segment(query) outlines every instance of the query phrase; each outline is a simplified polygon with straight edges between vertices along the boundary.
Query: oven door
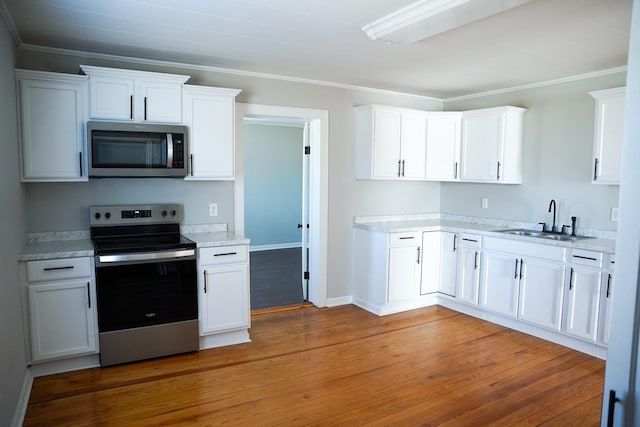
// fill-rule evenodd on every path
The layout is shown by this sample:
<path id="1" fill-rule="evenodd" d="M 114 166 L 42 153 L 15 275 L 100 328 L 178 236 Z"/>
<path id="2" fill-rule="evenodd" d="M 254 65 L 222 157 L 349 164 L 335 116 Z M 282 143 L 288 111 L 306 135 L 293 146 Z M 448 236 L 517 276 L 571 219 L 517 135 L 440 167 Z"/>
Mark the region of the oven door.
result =
<path id="1" fill-rule="evenodd" d="M 197 272 L 195 250 L 191 249 L 172 252 L 96 256 L 96 282 L 99 329 L 100 333 L 197 319 L 198 314 L 197 303 Z"/>

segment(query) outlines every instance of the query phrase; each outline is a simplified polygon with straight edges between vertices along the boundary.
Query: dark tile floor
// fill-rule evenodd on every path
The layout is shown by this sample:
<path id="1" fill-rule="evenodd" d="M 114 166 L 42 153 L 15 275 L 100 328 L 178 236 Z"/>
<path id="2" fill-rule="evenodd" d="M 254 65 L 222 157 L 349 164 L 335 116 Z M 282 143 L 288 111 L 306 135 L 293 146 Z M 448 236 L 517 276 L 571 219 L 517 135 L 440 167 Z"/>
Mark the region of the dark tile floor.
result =
<path id="1" fill-rule="evenodd" d="M 250 277 L 251 309 L 271 308 L 303 302 L 301 263 L 301 247 L 274 250 L 250 252 Z"/>

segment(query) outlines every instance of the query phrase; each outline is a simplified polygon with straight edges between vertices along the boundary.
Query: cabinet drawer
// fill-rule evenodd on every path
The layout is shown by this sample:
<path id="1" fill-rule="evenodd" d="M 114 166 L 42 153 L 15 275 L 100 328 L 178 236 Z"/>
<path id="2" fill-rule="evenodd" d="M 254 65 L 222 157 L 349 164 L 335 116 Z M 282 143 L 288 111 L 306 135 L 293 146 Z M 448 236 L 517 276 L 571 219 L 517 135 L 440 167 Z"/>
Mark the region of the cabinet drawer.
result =
<path id="1" fill-rule="evenodd" d="M 206 265 L 225 264 L 247 262 L 248 258 L 248 250 L 246 245 L 237 245 L 233 246 L 226 246 L 203 248 L 199 249 L 198 260 L 200 265 Z"/>
<path id="2" fill-rule="evenodd" d="M 568 256 L 568 262 L 572 264 L 588 266 L 596 268 L 601 268 L 603 260 L 603 253 L 599 252 L 577 249 L 570 249 Z"/>
<path id="3" fill-rule="evenodd" d="M 389 233 L 389 247 L 411 246 L 420 245 L 422 236 L 421 232 L 408 232 L 404 233 Z"/>
<path id="4" fill-rule="evenodd" d="M 560 246 L 556 246 L 509 239 L 491 238 L 487 238 L 485 241 L 485 249 L 498 251 L 515 254 L 520 257 L 532 257 L 560 262 L 564 262 L 565 248 Z"/>
<path id="5" fill-rule="evenodd" d="M 87 257 L 71 258 L 31 261 L 26 263 L 27 277 L 27 282 L 50 281 L 64 279 L 84 277 L 88 277 L 92 275 L 91 262 L 91 258 Z"/>

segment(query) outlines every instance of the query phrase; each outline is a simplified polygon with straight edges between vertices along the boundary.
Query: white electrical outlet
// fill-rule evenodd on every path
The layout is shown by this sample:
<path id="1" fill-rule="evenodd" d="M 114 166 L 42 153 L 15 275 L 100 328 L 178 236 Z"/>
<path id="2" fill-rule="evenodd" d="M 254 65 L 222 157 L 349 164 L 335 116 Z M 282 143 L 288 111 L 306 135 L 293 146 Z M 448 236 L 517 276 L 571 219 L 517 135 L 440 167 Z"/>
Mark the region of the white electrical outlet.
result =
<path id="1" fill-rule="evenodd" d="M 619 209 L 617 208 L 612 208 L 611 211 L 611 221 L 617 222 L 618 220 L 618 213 Z"/>
<path id="2" fill-rule="evenodd" d="M 218 215 L 218 212 L 217 203 L 210 203 L 209 206 L 209 216 L 214 217 Z"/>
<path id="3" fill-rule="evenodd" d="M 483 209 L 487 209 L 488 207 L 488 198 L 482 198 L 481 201 L 481 206 Z"/>

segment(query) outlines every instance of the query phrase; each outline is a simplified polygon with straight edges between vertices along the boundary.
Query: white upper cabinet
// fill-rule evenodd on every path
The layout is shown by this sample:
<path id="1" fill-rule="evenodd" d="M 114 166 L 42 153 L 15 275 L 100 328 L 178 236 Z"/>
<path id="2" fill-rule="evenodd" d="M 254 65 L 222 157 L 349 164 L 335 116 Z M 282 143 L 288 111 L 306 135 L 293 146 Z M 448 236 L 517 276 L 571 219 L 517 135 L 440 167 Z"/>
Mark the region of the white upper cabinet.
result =
<path id="1" fill-rule="evenodd" d="M 190 76 L 137 71 L 81 65 L 81 69 L 89 76 L 90 104 L 90 118 L 95 119 L 131 121 L 139 122 L 182 123 L 182 87 Z"/>
<path id="2" fill-rule="evenodd" d="M 625 95 L 625 87 L 618 88 L 591 92 L 590 93 L 596 100 L 593 159 L 592 183 L 601 184 L 610 184 L 619 185 L 620 181 L 621 151 L 622 153 Z"/>
<path id="3" fill-rule="evenodd" d="M 456 112 L 429 112 L 427 116 L 426 143 L 426 177 L 428 180 L 445 181 L 452 181 L 458 179 L 459 172 L 461 131 L 461 123 L 462 113 Z"/>
<path id="4" fill-rule="evenodd" d="M 184 105 L 183 112 L 184 123 L 189 127 L 189 135 L 188 180 L 230 180 L 234 178 L 235 150 L 235 97 L 240 90 L 184 85 L 183 100 Z"/>
<path id="5" fill-rule="evenodd" d="M 497 107 L 462 112 L 462 134 L 460 164 L 460 177 L 461 181 L 506 183 L 515 184 L 521 183 L 522 151 L 522 128 L 523 116 L 527 109 L 515 107 Z"/>
<path id="6" fill-rule="evenodd" d="M 373 105 L 356 108 L 357 127 L 356 150 L 356 179 L 394 179 L 425 180 L 426 122 L 426 112 Z"/>
<path id="7" fill-rule="evenodd" d="M 21 152 L 21 181 L 86 181 L 85 134 L 87 78 L 82 76 L 23 70 L 16 70 L 16 75 L 19 94 L 19 109 Z"/>

